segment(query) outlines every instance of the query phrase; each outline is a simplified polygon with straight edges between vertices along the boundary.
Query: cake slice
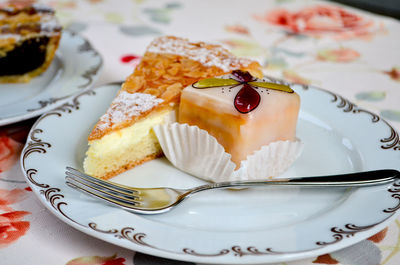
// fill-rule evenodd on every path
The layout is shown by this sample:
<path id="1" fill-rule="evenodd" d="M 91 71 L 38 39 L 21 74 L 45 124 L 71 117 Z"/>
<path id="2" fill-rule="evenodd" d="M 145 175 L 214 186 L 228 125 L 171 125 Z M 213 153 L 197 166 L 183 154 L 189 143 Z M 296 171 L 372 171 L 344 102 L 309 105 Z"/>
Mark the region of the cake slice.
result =
<path id="1" fill-rule="evenodd" d="M 236 70 L 230 74 L 215 78 L 201 80 L 185 88 L 182 93 L 179 114 L 179 123 L 186 123 L 193 126 L 197 126 L 216 138 L 218 142 L 222 145 L 227 153 L 231 154 L 231 160 L 236 164 L 236 168 L 240 167 L 242 161 L 246 160 L 248 156 L 259 150 L 263 146 L 279 141 L 294 141 L 296 137 L 296 127 L 300 104 L 300 97 L 288 86 L 274 82 L 267 78 L 259 79 L 254 77 L 248 72 Z"/>
<path id="2" fill-rule="evenodd" d="M 162 155 L 162 150 L 152 129 L 154 125 L 176 121 L 181 92 L 183 88 L 199 80 L 228 73 L 235 69 L 247 70 L 256 76 L 262 76 L 260 65 L 256 62 L 248 59 L 238 58 L 234 56 L 221 46 L 201 42 L 193 43 L 185 39 L 169 36 L 165 36 L 156 39 L 149 45 L 140 63 L 126 80 L 109 108 L 94 127 L 88 138 L 89 147 L 84 163 L 84 169 L 87 174 L 101 178 L 108 179 L 146 161 L 153 159 Z"/>
<path id="3" fill-rule="evenodd" d="M 59 44 L 62 29 L 54 15 L 54 10 L 46 6 L 35 4 L 7 4 L 5 5 L 0 5 L 0 83 L 7 83 L 28 82 L 34 77 L 40 75 L 48 68 L 52 61 Z"/>

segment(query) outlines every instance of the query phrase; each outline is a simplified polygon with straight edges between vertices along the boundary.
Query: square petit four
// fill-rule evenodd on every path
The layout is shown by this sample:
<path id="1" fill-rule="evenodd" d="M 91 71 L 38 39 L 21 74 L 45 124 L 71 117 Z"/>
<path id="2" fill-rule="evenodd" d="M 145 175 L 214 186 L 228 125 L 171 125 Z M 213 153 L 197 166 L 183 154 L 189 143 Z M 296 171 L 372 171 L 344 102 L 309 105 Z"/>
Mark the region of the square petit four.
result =
<path id="1" fill-rule="evenodd" d="M 232 163 L 233 161 L 238 169 L 242 161 L 264 146 L 277 141 L 296 141 L 296 128 L 300 104 L 300 97 L 288 86 L 273 82 L 267 78 L 259 79 L 252 76 L 248 71 L 236 70 L 229 74 L 216 78 L 203 79 L 187 87 L 182 91 L 178 122 L 198 127 L 206 131 L 218 141 L 231 156 Z"/>

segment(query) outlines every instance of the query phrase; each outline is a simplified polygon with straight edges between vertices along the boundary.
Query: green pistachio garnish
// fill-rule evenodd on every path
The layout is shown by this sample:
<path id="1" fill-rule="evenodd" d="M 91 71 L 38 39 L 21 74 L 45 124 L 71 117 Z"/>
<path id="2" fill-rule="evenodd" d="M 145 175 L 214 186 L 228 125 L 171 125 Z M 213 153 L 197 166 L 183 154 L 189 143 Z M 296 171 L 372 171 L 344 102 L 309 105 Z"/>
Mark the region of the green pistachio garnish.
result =
<path id="1" fill-rule="evenodd" d="M 228 86 L 237 85 L 241 83 L 236 80 L 232 79 L 213 78 L 212 78 L 208 78 L 199 81 L 193 84 L 193 87 L 198 88 L 208 88 L 215 87 Z"/>

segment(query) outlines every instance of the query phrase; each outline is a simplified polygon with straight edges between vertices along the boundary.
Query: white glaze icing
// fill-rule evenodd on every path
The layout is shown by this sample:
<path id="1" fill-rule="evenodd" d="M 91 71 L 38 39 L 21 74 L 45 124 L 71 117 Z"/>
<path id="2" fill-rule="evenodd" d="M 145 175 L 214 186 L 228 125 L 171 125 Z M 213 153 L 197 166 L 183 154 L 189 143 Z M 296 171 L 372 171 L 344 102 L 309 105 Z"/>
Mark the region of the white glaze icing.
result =
<path id="1" fill-rule="evenodd" d="M 197 126 L 207 131 L 216 138 L 224 147 L 226 151 L 232 155 L 232 159 L 237 165 L 249 155 L 262 146 L 278 140 L 295 140 L 297 118 L 300 102 L 299 96 L 295 93 L 289 93 L 272 89 L 260 88 L 252 87 L 260 96 L 260 101 L 256 108 L 247 113 L 241 113 L 235 108 L 234 100 L 239 91 L 244 85 L 240 84 L 234 87 L 230 86 L 225 86 L 206 88 L 194 88 L 192 85 L 187 87 L 182 91 L 178 122 Z M 232 75 L 225 75 L 220 78 L 232 78 Z M 259 82 L 268 81 L 257 79 L 253 81 Z"/>
<path id="2" fill-rule="evenodd" d="M 258 107 L 253 111 L 247 114 L 242 114 L 238 112 L 234 106 L 234 100 L 236 95 L 243 86 L 244 85 L 239 85 L 233 86 L 224 86 L 208 88 L 194 88 L 193 86 L 189 86 L 184 89 L 184 97 L 189 96 L 196 99 L 196 104 L 200 106 L 211 106 L 211 108 L 218 109 L 222 113 L 228 113 L 234 115 L 240 115 L 246 118 L 246 117 L 250 119 L 253 115 L 257 115 L 257 113 L 261 111 L 262 107 Z M 265 104 L 264 101 L 268 101 L 273 100 L 273 101 L 284 100 L 288 93 L 271 89 L 264 88 L 258 87 L 252 87 L 261 95 L 261 100 L 260 105 Z M 253 82 L 254 81 L 259 82 L 267 82 L 276 83 L 266 77 L 262 79 L 254 78 Z M 232 74 L 226 74 L 217 78 L 228 79 L 236 79 Z"/>

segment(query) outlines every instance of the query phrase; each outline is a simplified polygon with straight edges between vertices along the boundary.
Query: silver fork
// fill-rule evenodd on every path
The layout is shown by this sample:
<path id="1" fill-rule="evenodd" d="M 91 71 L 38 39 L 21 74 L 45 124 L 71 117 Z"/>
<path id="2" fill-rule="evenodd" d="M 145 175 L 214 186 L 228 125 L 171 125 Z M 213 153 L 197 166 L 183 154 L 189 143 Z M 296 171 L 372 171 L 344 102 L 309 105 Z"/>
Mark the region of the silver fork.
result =
<path id="1" fill-rule="evenodd" d="M 66 184 L 73 188 L 98 198 L 131 212 L 143 214 L 156 214 L 165 212 L 177 205 L 190 195 L 202 191 L 213 189 L 221 189 L 243 187 L 241 188 L 269 185 L 278 185 L 330 187 L 343 187 L 368 186 L 389 183 L 400 177 L 400 172 L 396 170 L 391 169 L 371 171 L 338 175 L 280 179 L 261 181 L 241 181 L 214 183 L 199 186 L 189 189 L 176 189 L 167 187 L 149 188 L 143 188 L 131 187 L 100 179 L 90 176 L 70 167 L 66 167 Z"/>

